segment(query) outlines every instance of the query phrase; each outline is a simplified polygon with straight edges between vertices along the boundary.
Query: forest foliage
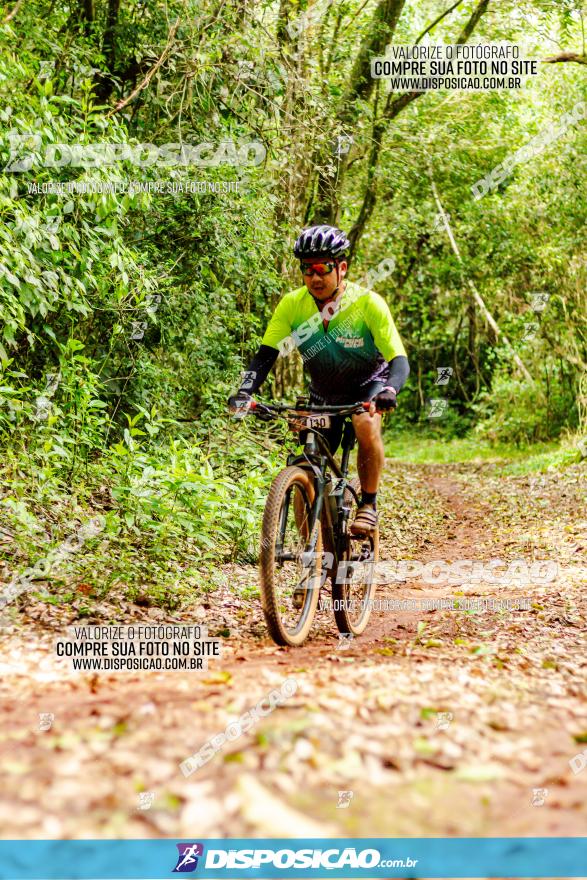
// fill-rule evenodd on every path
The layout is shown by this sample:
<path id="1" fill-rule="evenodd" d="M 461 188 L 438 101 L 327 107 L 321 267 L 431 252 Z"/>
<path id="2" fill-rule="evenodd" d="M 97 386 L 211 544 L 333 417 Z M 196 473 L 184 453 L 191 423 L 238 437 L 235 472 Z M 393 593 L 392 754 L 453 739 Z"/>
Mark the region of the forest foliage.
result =
<path id="1" fill-rule="evenodd" d="M 280 425 L 232 423 L 225 406 L 279 296 L 301 282 L 290 252 L 297 230 L 316 219 L 339 223 L 353 240 L 351 279 L 372 284 L 391 306 L 413 367 L 393 429 L 414 429 L 519 444 L 547 440 L 585 429 L 587 401 L 585 134 L 585 26 L 580 4 L 572 0 L 461 0 L 366 0 L 299 2 L 108 0 L 19 0 L 1 12 L 0 277 L 0 429 L 4 454 L 2 522 L 11 538 L 9 569 L 18 568 L 42 539 L 55 541 L 92 509 L 105 512 L 108 529 L 96 543 L 109 548 L 103 589 L 124 578 L 132 591 L 151 583 L 167 597 L 169 586 L 201 577 L 220 558 L 254 558 L 255 532 L 268 480 L 284 460 L 283 445 L 293 442 Z M 528 58 L 560 60 L 540 65 L 539 75 L 520 91 L 389 94 L 365 72 L 388 43 L 414 44 L 419 38 L 433 42 L 519 42 Z M 471 188 L 507 158 L 554 126 L 576 106 L 584 113 L 478 200 Z M 282 359 L 263 393 L 292 400 L 303 387 L 299 358 Z M 170 145 L 224 145 L 219 165 L 179 165 L 158 149 Z M 157 193 L 127 186 L 164 180 L 177 185 L 195 181 L 238 185 L 238 192 Z M 107 164 L 77 162 L 74 145 L 119 145 Z M 433 194 L 434 181 L 463 260 L 453 252 Z M 472 281 L 501 330 L 498 338 L 471 294 Z M 448 398 L 447 415 L 436 422 L 428 417 L 430 398 Z M 262 162 L 236 165 L 234 156 L 247 154 L 248 144 L 262 145 Z M 52 185 L 86 183 L 88 192 L 50 192 Z M 447 387 L 435 385 L 440 367 L 454 370 Z M 110 193 L 91 191 L 96 182 L 112 184 Z M 525 365 L 531 381 L 516 367 L 513 351 Z M 70 561 L 84 574 L 82 558 Z"/>

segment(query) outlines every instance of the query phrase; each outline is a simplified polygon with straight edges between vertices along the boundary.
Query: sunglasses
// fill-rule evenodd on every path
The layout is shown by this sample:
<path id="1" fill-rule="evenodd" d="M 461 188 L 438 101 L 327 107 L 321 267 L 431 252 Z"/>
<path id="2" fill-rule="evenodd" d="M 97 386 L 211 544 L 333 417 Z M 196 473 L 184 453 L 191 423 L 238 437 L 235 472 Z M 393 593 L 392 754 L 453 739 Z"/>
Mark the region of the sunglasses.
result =
<path id="1" fill-rule="evenodd" d="M 319 262 L 315 263 L 301 263 L 300 266 L 303 276 L 311 276 L 316 273 L 320 278 L 331 272 L 335 268 L 337 264 L 333 262 Z"/>

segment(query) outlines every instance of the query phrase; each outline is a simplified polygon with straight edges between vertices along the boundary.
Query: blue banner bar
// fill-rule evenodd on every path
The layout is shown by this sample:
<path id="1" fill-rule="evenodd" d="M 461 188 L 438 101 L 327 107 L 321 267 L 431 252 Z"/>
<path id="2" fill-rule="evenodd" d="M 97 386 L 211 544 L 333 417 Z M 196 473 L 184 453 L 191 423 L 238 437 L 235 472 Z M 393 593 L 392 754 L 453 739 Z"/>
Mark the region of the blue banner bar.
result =
<path id="1" fill-rule="evenodd" d="M 160 880 L 184 874 L 202 880 L 218 878 L 327 878 L 408 878 L 587 877 L 587 837 L 575 838 L 448 838 L 271 839 L 265 838 L 197 840 L 150 839 L 140 840 L 0 841 L 0 880 Z"/>

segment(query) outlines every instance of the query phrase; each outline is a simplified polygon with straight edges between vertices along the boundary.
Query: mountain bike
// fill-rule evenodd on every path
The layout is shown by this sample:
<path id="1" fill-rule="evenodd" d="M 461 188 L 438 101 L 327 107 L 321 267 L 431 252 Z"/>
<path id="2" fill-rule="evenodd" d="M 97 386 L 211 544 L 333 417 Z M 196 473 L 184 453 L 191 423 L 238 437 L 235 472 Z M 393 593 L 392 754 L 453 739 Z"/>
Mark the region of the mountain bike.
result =
<path id="1" fill-rule="evenodd" d="M 367 535 L 355 536 L 348 530 L 359 503 L 360 484 L 358 479 L 349 477 L 349 459 L 356 440 L 350 416 L 355 413 L 376 410 L 373 402 L 339 406 L 317 406 L 298 401 L 297 405 L 263 404 L 253 400 L 250 405 L 250 412 L 265 419 L 287 415 L 291 427 L 300 432 L 299 441 L 303 446 L 302 454 L 289 454 L 286 466 L 273 481 L 266 502 L 263 520 L 260 559 L 260 581 L 263 613 L 271 636 L 278 645 L 299 646 L 307 639 L 317 610 L 321 589 L 330 578 L 332 607 L 339 632 L 355 636 L 364 632 L 369 620 L 375 590 L 374 565 L 378 560 L 379 544 L 378 529 Z M 321 431 L 329 427 L 333 415 L 346 417 L 343 428 L 341 463 L 336 461 Z"/>

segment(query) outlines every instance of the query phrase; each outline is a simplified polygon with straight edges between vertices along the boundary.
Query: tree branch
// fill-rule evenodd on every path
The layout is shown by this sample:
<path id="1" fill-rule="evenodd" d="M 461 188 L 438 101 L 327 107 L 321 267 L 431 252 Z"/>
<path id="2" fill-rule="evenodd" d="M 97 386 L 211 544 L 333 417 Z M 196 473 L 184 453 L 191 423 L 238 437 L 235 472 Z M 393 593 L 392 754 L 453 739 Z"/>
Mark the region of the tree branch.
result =
<path id="1" fill-rule="evenodd" d="M 370 152 L 369 160 L 376 168 L 385 130 L 385 122 L 395 118 L 406 106 L 426 92 L 417 91 L 396 95 L 390 92 L 383 112 L 381 121 L 373 127 L 373 147 Z M 332 196 L 333 183 L 327 173 L 323 171 L 318 175 L 318 207 L 313 212 L 313 222 L 332 222 L 336 213 L 337 199 Z M 376 201 L 374 190 L 376 179 L 374 168 L 369 170 L 367 184 L 358 220 L 352 228 L 353 244 L 355 249 L 366 223 L 373 212 Z M 490 0 L 480 0 L 457 38 L 457 44 L 466 43 L 489 6 Z M 338 188 L 339 190 L 346 170 L 348 160 L 343 156 L 338 169 Z M 348 88 L 342 105 L 349 100 L 350 88 Z M 345 119 L 342 112 L 339 116 L 339 122 L 344 123 Z M 352 82 L 359 58 L 350 78 Z M 455 7 L 453 6 L 443 14 L 443 17 Z M 431 29 L 438 21 L 434 21 L 430 26 Z M 370 58 L 369 60 L 369 77 L 370 75 Z M 402 11 L 400 6 L 398 13 Z"/>
<path id="2" fill-rule="evenodd" d="M 431 31 L 434 27 L 463 2 L 463 0 L 458 0 L 454 4 L 441 14 L 429 25 L 425 29 L 419 36 L 416 40 L 414 45 L 418 45 L 425 35 Z"/>
<path id="3" fill-rule="evenodd" d="M 18 1 L 9 14 L 3 19 L 3 24 L 9 23 L 8 22 L 13 19 L 18 12 L 24 1 L 25 0 L 18 0 Z"/>
<path id="4" fill-rule="evenodd" d="M 532 384 L 534 384 L 534 380 L 519 356 L 512 346 L 507 337 L 503 334 L 478 291 L 473 281 L 467 276 L 465 280 L 471 291 L 474 299 L 480 308 L 487 321 L 495 333 L 496 338 L 501 337 L 505 345 L 510 349 L 514 361 L 525 377 Z M 429 175 L 432 190 L 437 207 L 440 214 L 453 251 L 455 254 L 462 270 L 464 270 L 464 263 L 457 244 L 447 215 L 443 208 L 433 176 L 431 165 L 429 165 Z"/>
<path id="5" fill-rule="evenodd" d="M 370 97 L 376 82 L 371 75 L 371 61 L 374 56 L 381 55 L 391 40 L 394 33 L 406 0 L 380 0 L 372 16 L 368 33 L 361 45 L 351 72 L 344 92 L 339 102 L 336 117 L 335 129 L 344 132 L 352 127 L 358 113 L 357 102 L 366 100 Z M 337 214 L 337 200 L 333 193 L 333 189 L 340 190 L 340 184 L 345 175 L 348 159 L 348 154 L 343 154 L 338 157 L 336 179 L 333 183 L 330 171 L 323 167 L 318 173 L 316 189 L 316 204 L 312 211 L 312 222 L 334 222 Z"/>
<path id="6" fill-rule="evenodd" d="M 566 52 L 543 59 L 543 63 L 550 63 L 573 62 L 585 65 L 587 62 L 587 55 L 570 52 Z"/>
<path id="7" fill-rule="evenodd" d="M 578 355 L 571 354 L 566 350 L 561 349 L 557 344 L 550 336 L 544 326 L 543 324 L 541 327 L 541 333 L 549 344 L 554 352 L 569 363 L 580 368 L 583 372 L 587 373 L 587 363 Z"/>
<path id="8" fill-rule="evenodd" d="M 120 100 L 110 112 L 106 116 L 111 116 L 118 112 L 130 103 L 142 90 L 148 86 L 153 76 L 162 65 L 166 59 L 173 45 L 180 22 L 179 15 L 169 32 L 166 46 L 158 60 L 148 72 L 145 77 L 127 98 Z"/>
<path id="9" fill-rule="evenodd" d="M 401 113 L 411 102 L 426 92 L 416 91 L 395 96 L 389 94 L 381 120 L 373 126 L 373 141 L 370 153 L 366 187 L 358 217 L 351 230 L 349 235 L 353 251 L 354 250 L 374 210 L 376 203 L 376 176 L 375 172 L 378 162 L 387 123 Z M 489 0 L 481 0 L 457 39 L 458 44 L 467 42 L 479 20 L 489 5 Z M 429 26 L 429 30 L 441 19 L 438 19 Z M 456 7 L 454 6 L 443 14 L 443 17 Z"/>
<path id="10" fill-rule="evenodd" d="M 475 9 L 457 40 L 457 44 L 466 43 L 476 27 L 481 17 L 484 15 L 488 8 L 490 0 L 482 0 Z"/>
<path id="11" fill-rule="evenodd" d="M 389 119 L 394 119 L 406 106 L 426 92 L 416 91 L 406 93 L 392 99 L 392 93 L 389 95 L 384 114 Z M 457 39 L 456 44 L 463 44 L 467 42 L 482 16 L 487 10 L 490 0 L 482 0 L 475 9 Z M 429 29 L 434 26 L 438 22 L 433 22 Z M 449 13 L 454 7 L 450 8 L 445 15 Z M 425 30 L 422 35 L 426 33 Z"/>
<path id="12" fill-rule="evenodd" d="M 368 35 L 361 45 L 350 75 L 348 83 L 341 100 L 339 119 L 342 124 L 348 123 L 356 114 L 355 101 L 360 100 L 367 100 L 371 95 L 375 82 L 371 74 L 371 61 L 374 56 L 381 55 L 393 37 L 400 15 L 407 0 L 381 0 L 373 14 Z"/>

